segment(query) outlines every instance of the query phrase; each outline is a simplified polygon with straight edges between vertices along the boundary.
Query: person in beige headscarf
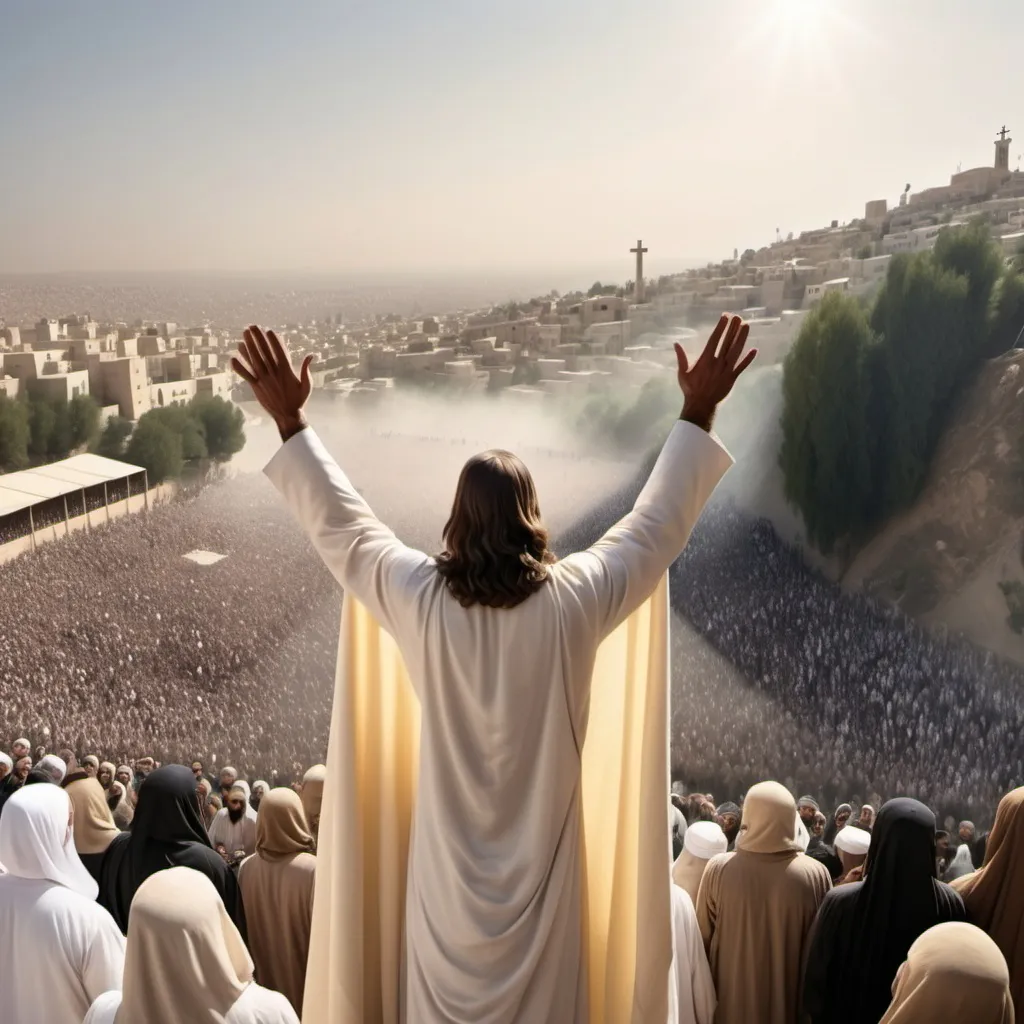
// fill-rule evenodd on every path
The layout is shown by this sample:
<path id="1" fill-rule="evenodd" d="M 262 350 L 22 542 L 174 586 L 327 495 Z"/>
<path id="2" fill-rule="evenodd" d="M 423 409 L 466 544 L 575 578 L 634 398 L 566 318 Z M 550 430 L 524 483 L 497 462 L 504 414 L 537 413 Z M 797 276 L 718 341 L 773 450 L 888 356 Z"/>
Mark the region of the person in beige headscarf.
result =
<path id="1" fill-rule="evenodd" d="M 115 780 L 107 791 L 108 803 L 116 826 L 122 831 L 128 830 L 134 817 L 134 807 L 129 798 L 129 787 L 120 782 Z"/>
<path id="2" fill-rule="evenodd" d="M 793 795 L 777 782 L 763 782 L 751 788 L 745 800 L 735 852 L 718 855 L 708 863 L 698 892 L 697 915 L 719 999 L 715 1024 L 792 1024 L 797 1020 L 802 966 L 809 933 L 819 906 L 832 885 L 828 869 L 802 852 L 803 839 L 798 836 L 796 804 Z"/>
<path id="3" fill-rule="evenodd" d="M 243 861 L 239 870 L 239 881 L 245 906 L 249 948 L 255 964 L 255 975 L 260 984 L 284 994 L 301 1015 L 312 918 L 316 858 L 311 854 L 316 845 L 307 827 L 299 796 L 289 788 L 267 790 L 261 802 L 256 827 L 256 853 Z"/>
<path id="4" fill-rule="evenodd" d="M 977 927 L 963 922 L 948 922 L 933 927 L 921 935 L 910 948 L 907 960 L 900 969 L 893 985 L 893 1002 L 880 1024 L 932 1024 L 946 1019 L 968 1021 L 972 1024 L 1014 1024 L 1015 1017 L 1010 989 L 1010 978 L 1005 959 L 996 944 Z"/>
<path id="5" fill-rule="evenodd" d="M 104 790 L 108 790 L 115 777 L 116 769 L 113 763 L 104 761 L 100 763 L 97 775 L 97 779 Z"/>
<path id="6" fill-rule="evenodd" d="M 253 962 L 213 883 L 202 873 L 186 867 L 174 867 L 155 872 L 138 888 L 131 906 L 122 992 L 110 991 L 96 998 L 82 1024 L 180 1024 L 184 1022 L 228 1024 L 300 1024 L 297 1016 L 285 997 L 262 987 L 253 980 Z"/>
<path id="7" fill-rule="evenodd" d="M 994 824 L 987 843 L 984 864 L 979 870 L 956 880 L 950 885 L 962 898 L 970 921 L 986 932 L 999 948 L 1005 958 L 1009 968 L 1012 995 L 1017 1016 L 1024 1018 L 1024 868 L 1024 786 L 1004 796 L 998 807 Z"/>
<path id="8" fill-rule="evenodd" d="M 97 779 L 86 776 L 67 784 L 65 788 L 73 808 L 73 840 L 80 859 L 92 877 L 98 882 L 103 858 L 111 843 L 120 833 L 107 803 L 106 795 Z"/>
<path id="9" fill-rule="evenodd" d="M 318 836 L 324 781 L 326 777 L 327 770 L 325 765 L 319 764 L 311 767 L 304 775 L 300 795 L 305 817 L 310 831 L 315 842 Z"/>
<path id="10" fill-rule="evenodd" d="M 687 892 L 692 902 L 696 907 L 700 883 L 707 865 L 712 858 L 728 851 L 728 839 L 718 823 L 709 821 L 695 821 L 687 828 L 683 842 L 683 849 L 673 866 L 672 877 L 675 884 Z"/>

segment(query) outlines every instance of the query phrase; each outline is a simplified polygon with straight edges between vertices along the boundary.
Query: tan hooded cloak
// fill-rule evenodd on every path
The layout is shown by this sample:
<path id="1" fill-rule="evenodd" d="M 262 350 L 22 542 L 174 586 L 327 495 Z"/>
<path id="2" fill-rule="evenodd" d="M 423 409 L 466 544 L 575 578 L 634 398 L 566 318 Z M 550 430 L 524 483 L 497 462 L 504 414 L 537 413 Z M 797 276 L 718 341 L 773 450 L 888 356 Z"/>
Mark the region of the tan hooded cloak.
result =
<path id="1" fill-rule="evenodd" d="M 801 975 L 808 935 L 820 905 L 832 883 L 826 867 L 801 852 L 795 800 L 781 784 L 767 781 L 751 788 L 746 798 L 735 852 L 717 856 L 709 862 L 700 885 L 697 914 L 719 999 L 715 1024 L 795 1024 L 801 997 Z"/>
<path id="2" fill-rule="evenodd" d="M 936 1024 L 943 1021 L 963 1021 L 972 1024 L 1014 1024 L 1015 1018 L 1009 984 L 1009 974 L 1005 960 L 994 942 L 975 926 L 961 922 L 947 922 L 931 928 L 915 941 L 893 985 L 894 999 L 880 1024 Z"/>
<path id="3" fill-rule="evenodd" d="M 1008 965 L 1016 1016 L 1024 1018 L 1024 786 L 1005 795 L 998 806 L 995 822 L 988 840 L 984 864 L 980 869 L 951 883 L 953 889 L 961 895 L 970 921 L 985 931 L 1000 949 Z"/>
<path id="4" fill-rule="evenodd" d="M 256 853 L 243 862 L 239 871 L 239 881 L 245 909 L 249 949 L 255 964 L 255 977 L 259 984 L 284 994 L 301 1015 L 312 916 L 316 859 L 312 854 L 314 843 L 307 827 L 299 795 L 286 787 L 268 791 L 261 801 L 256 828 Z"/>

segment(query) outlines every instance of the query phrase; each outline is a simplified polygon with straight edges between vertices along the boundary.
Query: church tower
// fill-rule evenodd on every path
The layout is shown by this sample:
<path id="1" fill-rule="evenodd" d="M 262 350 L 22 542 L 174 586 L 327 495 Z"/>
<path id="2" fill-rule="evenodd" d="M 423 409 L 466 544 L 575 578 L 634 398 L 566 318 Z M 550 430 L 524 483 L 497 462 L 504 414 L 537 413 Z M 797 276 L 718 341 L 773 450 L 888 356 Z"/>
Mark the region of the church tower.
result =
<path id="1" fill-rule="evenodd" d="M 1009 153 L 1012 140 L 1009 136 L 1009 129 L 1004 125 L 999 132 L 999 137 L 995 142 L 995 170 L 1000 172 L 1009 173 Z"/>

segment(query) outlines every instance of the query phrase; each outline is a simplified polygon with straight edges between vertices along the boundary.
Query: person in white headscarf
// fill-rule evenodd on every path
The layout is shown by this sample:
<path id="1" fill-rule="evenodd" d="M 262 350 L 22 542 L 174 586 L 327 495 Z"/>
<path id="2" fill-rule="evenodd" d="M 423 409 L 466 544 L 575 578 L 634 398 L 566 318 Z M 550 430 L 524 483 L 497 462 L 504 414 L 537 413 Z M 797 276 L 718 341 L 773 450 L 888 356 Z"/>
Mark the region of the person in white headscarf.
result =
<path id="1" fill-rule="evenodd" d="M 943 877 L 943 881 L 950 882 L 970 874 L 975 870 L 969 844 L 963 843 L 958 849 L 953 859 Z"/>
<path id="2" fill-rule="evenodd" d="M 67 766 L 64 760 L 55 755 L 47 754 L 41 758 L 35 767 L 46 774 L 55 784 L 60 785 L 63 781 L 67 773 Z"/>
<path id="3" fill-rule="evenodd" d="M 4 753 L 0 752 L 0 784 L 12 772 L 14 763 L 10 756 Z"/>
<path id="4" fill-rule="evenodd" d="M 83 865 L 74 847 L 72 807 L 67 793 L 55 785 L 26 786 L 8 799 L 0 824 L 0 945 L 0 1018 L 6 1024 L 79 1024 L 95 998 L 107 990 L 120 988 L 126 943 L 113 919 L 96 901 L 98 886 Z"/>
<path id="5" fill-rule="evenodd" d="M 249 803 L 253 810 L 258 813 L 262 799 L 270 790 L 268 783 L 263 780 L 256 780 L 252 786 L 252 794 Z"/>
<path id="6" fill-rule="evenodd" d="M 716 855 L 727 852 L 728 840 L 722 829 L 716 822 L 706 821 L 695 821 L 687 828 L 683 842 L 683 850 L 673 865 L 672 876 L 675 885 L 685 890 L 695 906 L 701 880 L 708 862 Z"/>
<path id="7" fill-rule="evenodd" d="M 250 792 L 248 784 L 243 781 L 237 781 L 230 789 L 226 805 L 217 812 L 209 829 L 209 836 L 213 847 L 229 861 L 241 860 L 240 854 L 246 857 L 254 854 L 256 846 L 256 825 L 257 813 L 250 805 Z"/>
<path id="8" fill-rule="evenodd" d="M 835 851 L 842 864 L 842 872 L 835 884 L 840 885 L 860 880 L 863 866 L 866 860 L 870 847 L 872 834 L 856 826 L 847 826 L 837 833 L 835 841 Z"/>
<path id="9" fill-rule="evenodd" d="M 153 873 L 138 889 L 132 902 L 122 991 L 115 990 L 99 995 L 81 1024 L 181 1024 L 185 1022 L 217 1022 L 221 1024 L 300 1024 L 297 1016 L 285 996 L 261 987 L 253 979 L 253 962 L 215 887 L 205 875 L 187 867 L 173 867 Z"/>

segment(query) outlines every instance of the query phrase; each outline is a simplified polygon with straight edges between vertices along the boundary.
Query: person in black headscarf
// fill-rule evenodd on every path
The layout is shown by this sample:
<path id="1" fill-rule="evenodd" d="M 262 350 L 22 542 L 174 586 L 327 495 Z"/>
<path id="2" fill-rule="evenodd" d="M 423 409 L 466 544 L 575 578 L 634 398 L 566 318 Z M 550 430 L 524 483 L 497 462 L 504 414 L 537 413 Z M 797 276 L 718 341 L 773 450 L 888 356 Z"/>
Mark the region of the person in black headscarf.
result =
<path id="1" fill-rule="evenodd" d="M 99 901 L 111 914 L 123 933 L 127 934 L 130 907 L 136 891 L 145 880 L 157 871 L 176 866 L 189 867 L 207 876 L 220 894 L 229 915 L 244 937 L 246 933 L 242 900 L 235 876 L 211 845 L 201 815 L 193 773 L 184 765 L 169 765 L 151 772 L 141 784 L 130 830 L 112 841 L 102 863 Z"/>
<path id="2" fill-rule="evenodd" d="M 735 842 L 739 832 L 742 816 L 742 811 L 735 803 L 727 802 L 719 806 L 715 811 L 715 819 L 722 829 L 728 842 L 728 849 L 731 853 L 735 848 Z"/>
<path id="3" fill-rule="evenodd" d="M 885 803 L 875 820 L 863 880 L 833 889 L 823 900 L 810 939 L 804 986 L 804 1012 L 812 1024 L 877 1024 L 892 1000 L 892 983 L 912 944 L 924 932 L 942 922 L 967 920 L 963 902 L 958 894 L 936 878 L 935 815 L 916 799 L 900 798 Z"/>

